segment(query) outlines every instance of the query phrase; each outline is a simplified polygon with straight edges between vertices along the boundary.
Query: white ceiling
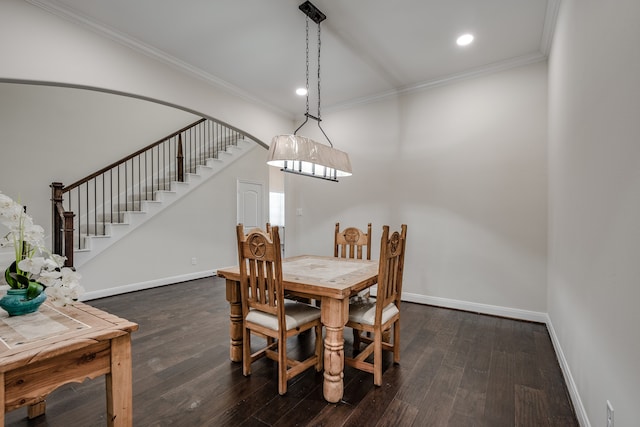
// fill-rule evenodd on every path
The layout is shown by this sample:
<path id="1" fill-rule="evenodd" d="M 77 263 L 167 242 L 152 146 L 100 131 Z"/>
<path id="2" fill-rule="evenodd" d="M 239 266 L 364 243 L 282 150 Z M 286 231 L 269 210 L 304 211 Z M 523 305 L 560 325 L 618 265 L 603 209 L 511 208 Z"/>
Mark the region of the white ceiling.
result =
<path id="1" fill-rule="evenodd" d="M 314 0 L 313 4 L 328 17 L 322 24 L 321 89 L 323 111 L 399 92 L 436 85 L 453 79 L 541 60 L 547 56 L 559 0 Z M 142 50 L 241 95 L 261 102 L 294 116 L 305 112 L 305 99 L 294 94 L 296 88 L 305 84 L 305 14 L 297 8 L 302 0 L 29 0 L 33 4 L 90 27 L 134 48 Z M 316 87 L 317 25 L 310 20 L 311 94 L 310 112 L 314 114 L 317 108 Z M 474 44 L 463 48 L 456 46 L 455 39 L 465 31 L 475 34 Z"/>

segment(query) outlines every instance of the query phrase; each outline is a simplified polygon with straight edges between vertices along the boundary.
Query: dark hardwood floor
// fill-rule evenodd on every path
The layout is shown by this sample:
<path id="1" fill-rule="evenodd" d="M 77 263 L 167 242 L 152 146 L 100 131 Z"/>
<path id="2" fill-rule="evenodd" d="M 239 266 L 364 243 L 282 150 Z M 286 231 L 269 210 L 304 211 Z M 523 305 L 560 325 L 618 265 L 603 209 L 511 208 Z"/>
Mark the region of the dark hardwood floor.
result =
<path id="1" fill-rule="evenodd" d="M 90 301 L 91 305 L 138 323 L 140 327 L 133 335 L 133 417 L 135 426 L 483 426 L 578 426 L 549 336 L 544 325 L 408 303 L 402 305 L 401 364 L 393 365 L 391 355 L 386 355 L 382 387 L 374 387 L 372 375 L 346 367 L 344 376 L 345 388 L 343 402 L 329 404 L 322 398 L 322 375 L 312 369 L 290 381 L 287 395 L 278 396 L 275 363 L 265 358 L 254 363 L 252 377 L 243 378 L 241 365 L 229 361 L 229 323 L 224 281 L 214 277 Z M 6 415 L 6 426 L 36 426 L 85 427 L 106 425 L 104 378 L 62 386 L 48 397 L 46 415 L 28 421 L 25 407 Z M 307 334 L 289 341 L 289 348 L 304 353 L 312 351 L 313 337 Z M 345 352 L 351 353 L 351 330 L 345 330 Z"/>

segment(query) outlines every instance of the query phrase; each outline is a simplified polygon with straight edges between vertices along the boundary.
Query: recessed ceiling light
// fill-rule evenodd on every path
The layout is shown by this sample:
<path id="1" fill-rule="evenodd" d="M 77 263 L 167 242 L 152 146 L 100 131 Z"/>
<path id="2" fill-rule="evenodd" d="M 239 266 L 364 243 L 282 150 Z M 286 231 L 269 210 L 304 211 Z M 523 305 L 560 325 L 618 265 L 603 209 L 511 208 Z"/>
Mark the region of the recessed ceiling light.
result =
<path id="1" fill-rule="evenodd" d="M 473 42 L 474 38 L 475 37 L 471 34 L 466 33 L 458 37 L 456 43 L 460 46 L 466 46 Z"/>
<path id="2" fill-rule="evenodd" d="M 307 93 L 307 89 L 305 88 L 300 88 L 296 89 L 296 94 L 300 96 L 305 96 Z"/>

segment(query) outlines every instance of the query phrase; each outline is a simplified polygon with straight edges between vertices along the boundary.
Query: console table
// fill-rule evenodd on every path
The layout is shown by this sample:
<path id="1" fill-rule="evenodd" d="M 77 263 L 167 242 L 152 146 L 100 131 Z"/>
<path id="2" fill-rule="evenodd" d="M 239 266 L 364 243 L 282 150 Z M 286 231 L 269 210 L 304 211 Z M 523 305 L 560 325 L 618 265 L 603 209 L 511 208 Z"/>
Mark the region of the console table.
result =
<path id="1" fill-rule="evenodd" d="M 55 307 L 45 302 L 36 313 L 11 317 L 0 309 L 0 427 L 4 427 L 4 413 L 29 404 L 28 417 L 33 418 L 44 413 L 46 396 L 61 385 L 72 382 L 78 383 L 104 375 L 106 380 L 107 426 L 132 426 L 132 392 L 131 333 L 138 329 L 138 325 L 80 302 L 64 307 Z"/>

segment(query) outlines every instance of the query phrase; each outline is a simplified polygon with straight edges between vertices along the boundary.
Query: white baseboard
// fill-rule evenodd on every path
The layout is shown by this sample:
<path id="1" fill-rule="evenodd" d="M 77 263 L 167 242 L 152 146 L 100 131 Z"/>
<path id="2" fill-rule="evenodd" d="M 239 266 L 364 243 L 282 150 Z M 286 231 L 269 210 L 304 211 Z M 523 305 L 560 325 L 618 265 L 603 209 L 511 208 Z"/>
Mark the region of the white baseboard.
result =
<path id="1" fill-rule="evenodd" d="M 209 270 L 204 271 L 169 277 L 117 287 L 97 291 L 87 292 L 80 298 L 81 301 L 85 301 L 117 295 L 167 285 L 213 276 L 215 271 Z"/>
<path id="2" fill-rule="evenodd" d="M 573 378 L 567 361 L 563 352 L 551 320 L 549 316 L 547 315 L 546 325 L 560 365 L 571 399 L 579 424 L 583 427 L 591 427 L 585 408 L 581 400 L 577 387 Z"/>
<path id="3" fill-rule="evenodd" d="M 542 323 L 546 323 L 548 317 L 546 313 L 485 304 L 471 302 L 445 298 L 428 296 L 417 294 L 402 292 L 402 301 L 411 302 L 461 310 L 497 316 Z"/>

